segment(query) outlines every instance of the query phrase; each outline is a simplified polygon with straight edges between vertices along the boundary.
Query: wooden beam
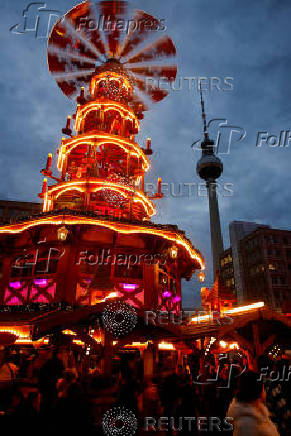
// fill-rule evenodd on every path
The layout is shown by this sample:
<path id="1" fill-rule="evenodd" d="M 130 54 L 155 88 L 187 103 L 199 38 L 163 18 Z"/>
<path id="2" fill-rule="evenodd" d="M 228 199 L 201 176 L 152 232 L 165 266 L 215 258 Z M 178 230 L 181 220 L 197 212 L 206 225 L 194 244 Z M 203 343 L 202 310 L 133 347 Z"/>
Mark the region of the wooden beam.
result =
<path id="1" fill-rule="evenodd" d="M 269 336 L 268 339 L 265 340 L 261 346 L 262 350 L 262 353 L 264 353 L 267 348 L 271 345 L 272 345 L 276 337 L 276 336 L 277 335 L 273 334 Z"/>

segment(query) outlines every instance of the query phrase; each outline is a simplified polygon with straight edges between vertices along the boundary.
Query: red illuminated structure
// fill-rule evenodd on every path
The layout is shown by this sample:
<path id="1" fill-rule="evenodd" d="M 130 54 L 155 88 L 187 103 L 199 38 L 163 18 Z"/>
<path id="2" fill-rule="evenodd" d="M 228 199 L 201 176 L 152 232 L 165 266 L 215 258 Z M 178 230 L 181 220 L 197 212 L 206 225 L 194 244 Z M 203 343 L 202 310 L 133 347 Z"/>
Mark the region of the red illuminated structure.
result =
<path id="1" fill-rule="evenodd" d="M 169 37 L 156 34 L 160 21 L 142 11 L 135 11 L 134 20 L 140 24 L 137 29 L 124 33 L 115 26 L 105 32 L 87 27 L 87 20 L 95 18 L 97 5 L 93 2 L 85 2 L 71 9 L 54 27 L 48 40 L 48 66 L 58 85 L 66 96 L 77 100 L 77 109 L 73 117 L 68 116 L 56 162 L 59 175 L 54 176 L 52 154 L 48 155 L 46 167 L 41 171 L 44 176 L 41 197 L 43 201 L 43 213 L 23 219 L 13 224 L 0 227 L 0 237 L 5 246 L 1 284 L 0 305 L 16 306 L 39 303 L 65 302 L 74 306 L 94 305 L 112 298 L 119 298 L 142 310 L 146 308 L 177 311 L 181 309 L 181 278 L 190 279 L 195 270 L 204 269 L 204 261 L 200 253 L 175 225 L 156 225 L 149 220 L 156 213 L 152 200 L 162 198 L 161 182 L 158 178 L 156 195 L 151 197 L 144 191 L 144 177 L 150 167 L 151 139 L 147 139 L 145 148 L 141 148 L 135 140 L 143 114 L 149 104 L 163 99 L 168 93 L 152 85 L 147 90 L 146 77 L 171 81 L 175 79 L 176 73 L 174 44 Z M 98 4 L 101 15 L 110 16 L 112 23 L 127 16 L 126 2 L 106 2 Z"/>

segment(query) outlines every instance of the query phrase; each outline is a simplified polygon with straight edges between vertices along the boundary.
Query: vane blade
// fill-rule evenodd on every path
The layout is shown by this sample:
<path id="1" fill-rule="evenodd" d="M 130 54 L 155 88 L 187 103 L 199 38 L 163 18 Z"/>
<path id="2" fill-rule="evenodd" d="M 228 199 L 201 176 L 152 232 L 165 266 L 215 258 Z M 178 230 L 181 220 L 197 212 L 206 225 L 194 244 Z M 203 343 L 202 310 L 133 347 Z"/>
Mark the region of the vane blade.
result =
<path id="1" fill-rule="evenodd" d="M 57 72 L 53 73 L 53 75 L 56 80 L 60 80 L 65 79 L 70 81 L 71 80 L 75 80 L 73 79 L 80 78 L 77 80 L 82 80 L 87 76 L 92 75 L 95 71 L 95 69 L 91 69 L 87 70 L 83 70 L 67 72 L 68 71 L 62 72 Z M 86 80 L 85 78 L 86 82 L 88 79 Z"/>
<path id="2" fill-rule="evenodd" d="M 69 97 L 78 95 L 80 86 L 88 84 L 96 69 L 96 64 L 104 61 L 105 57 L 103 53 L 105 50 L 99 31 L 89 29 L 88 26 L 92 21 L 92 8 L 90 3 L 86 2 L 77 6 L 68 12 L 63 19 L 59 20 L 53 28 L 48 43 L 48 63 L 50 72 L 53 74 L 62 91 Z"/>
<path id="3" fill-rule="evenodd" d="M 131 66 L 129 65 L 127 69 L 134 75 L 136 75 L 145 77 L 160 78 L 167 79 L 169 83 L 175 80 L 177 72 L 177 66 L 175 65 L 159 65 L 139 66 L 141 67 L 135 66 Z"/>
<path id="4" fill-rule="evenodd" d="M 83 55 L 79 55 L 78 53 L 69 51 L 70 50 L 63 50 L 56 46 L 52 45 L 51 44 L 48 48 L 48 53 L 53 54 L 55 54 L 58 58 L 59 59 L 67 59 L 67 58 L 80 61 L 80 63 L 86 63 L 90 65 L 95 65 L 95 61 L 92 59 Z"/>
<path id="5" fill-rule="evenodd" d="M 153 35 L 153 32 L 163 28 L 163 24 L 157 19 L 152 16 L 141 10 L 137 10 L 133 16 L 132 25 L 126 38 L 123 45 L 122 49 L 120 53 L 120 57 L 123 58 L 129 54 L 136 46 L 140 44 L 144 41 L 149 37 Z"/>
<path id="6" fill-rule="evenodd" d="M 105 53 L 105 49 L 98 26 L 99 26 L 99 21 L 97 21 L 94 11 L 92 3 L 88 2 L 85 2 L 78 5 L 69 11 L 65 16 L 66 21 L 69 21 L 72 27 L 70 29 L 75 36 L 80 38 L 83 43 L 90 51 L 94 53 L 96 58 L 102 59 Z"/>
<path id="7" fill-rule="evenodd" d="M 64 94 L 70 97 L 78 92 L 76 86 L 74 82 L 70 82 L 70 83 L 65 81 L 61 81 L 57 80 L 57 83 L 60 88 Z"/>
<path id="8" fill-rule="evenodd" d="M 61 71 L 66 72 L 70 72 L 78 70 L 86 70 L 96 65 L 96 56 L 79 40 L 73 36 L 67 29 L 65 20 L 63 20 L 57 23 L 53 29 L 48 42 L 48 63 L 50 72 L 53 73 Z"/>
<path id="9" fill-rule="evenodd" d="M 151 99 L 153 103 L 160 101 L 164 98 L 169 94 L 169 91 L 162 89 L 161 89 L 157 86 L 150 84 L 147 83 L 146 80 L 143 80 L 136 78 L 135 79 L 136 86 Z"/>
<path id="10" fill-rule="evenodd" d="M 148 61 L 153 60 L 160 60 L 166 57 L 174 57 L 176 54 L 176 49 L 174 45 L 172 39 L 167 36 L 162 36 L 162 37 L 150 44 L 135 55 L 127 60 L 125 64 L 131 63 L 135 63 Z"/>
<path id="11" fill-rule="evenodd" d="M 101 13 L 101 21 L 104 28 L 102 29 L 107 37 L 109 54 L 108 52 L 106 57 L 117 57 L 119 53 L 120 49 L 120 43 L 121 31 L 123 28 L 126 21 L 125 16 L 127 9 L 127 3 L 124 1 L 101 1 L 99 6 Z"/>
<path id="12" fill-rule="evenodd" d="M 101 60 L 100 53 L 87 37 L 80 30 L 76 30 L 74 26 L 76 24 L 70 20 L 70 17 L 65 17 L 64 22 L 64 24 L 68 32 L 72 37 L 74 43 L 73 47 L 81 53 L 87 56 L 97 60 L 97 59 Z"/>

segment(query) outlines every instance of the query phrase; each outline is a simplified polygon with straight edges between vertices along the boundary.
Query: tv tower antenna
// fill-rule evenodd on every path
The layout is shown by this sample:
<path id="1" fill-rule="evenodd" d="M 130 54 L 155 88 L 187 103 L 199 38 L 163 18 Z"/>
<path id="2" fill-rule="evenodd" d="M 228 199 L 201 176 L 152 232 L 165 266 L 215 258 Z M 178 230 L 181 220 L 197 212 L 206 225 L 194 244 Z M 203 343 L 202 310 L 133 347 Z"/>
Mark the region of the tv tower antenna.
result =
<path id="1" fill-rule="evenodd" d="M 223 170 L 223 165 L 219 157 L 216 156 L 214 152 L 214 141 L 210 139 L 208 134 L 204 102 L 201 87 L 200 88 L 200 98 L 202 113 L 203 128 L 204 134 L 204 139 L 201 144 L 202 155 L 197 164 L 196 171 L 201 179 L 205 180 L 208 194 L 209 204 L 210 224 L 211 240 L 211 244 L 213 263 L 213 273 L 215 278 L 216 273 L 219 269 L 219 262 L 220 256 L 223 251 L 223 240 L 221 230 L 220 218 L 217 194 L 217 187 L 216 180 L 220 177 Z"/>

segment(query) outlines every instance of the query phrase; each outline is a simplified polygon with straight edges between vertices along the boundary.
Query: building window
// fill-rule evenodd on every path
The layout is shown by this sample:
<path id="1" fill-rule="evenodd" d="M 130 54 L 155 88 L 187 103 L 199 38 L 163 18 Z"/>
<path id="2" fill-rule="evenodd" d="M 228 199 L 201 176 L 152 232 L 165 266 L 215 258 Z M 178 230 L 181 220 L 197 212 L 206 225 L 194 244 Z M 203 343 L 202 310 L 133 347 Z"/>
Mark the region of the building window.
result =
<path id="1" fill-rule="evenodd" d="M 115 277 L 122 278 L 142 279 L 143 277 L 143 266 L 141 265 L 125 265 L 127 266 L 120 265 L 116 265 L 115 268 Z"/>
<path id="2" fill-rule="evenodd" d="M 286 283 L 286 278 L 284 277 L 280 277 L 280 283 L 283 285 L 287 284 Z"/>

